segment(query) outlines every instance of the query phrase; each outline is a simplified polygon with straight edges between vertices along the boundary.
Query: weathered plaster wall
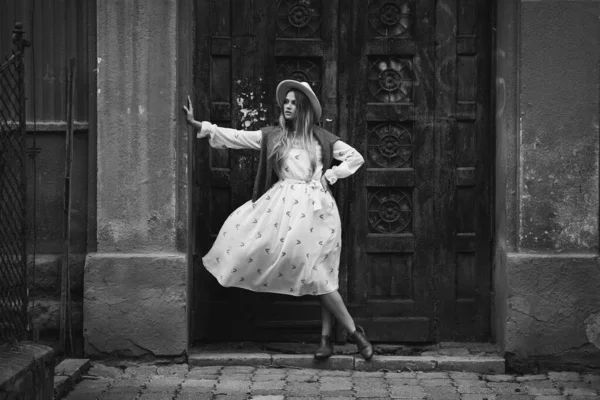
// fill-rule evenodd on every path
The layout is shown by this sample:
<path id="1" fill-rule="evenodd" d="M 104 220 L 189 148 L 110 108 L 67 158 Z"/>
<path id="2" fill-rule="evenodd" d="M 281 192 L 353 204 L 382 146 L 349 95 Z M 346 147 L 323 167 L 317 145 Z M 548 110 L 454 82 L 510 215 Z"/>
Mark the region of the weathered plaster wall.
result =
<path id="1" fill-rule="evenodd" d="M 506 248 L 505 264 L 499 263 L 497 275 L 506 277 L 507 293 L 504 323 L 503 342 L 510 366 L 523 370 L 558 368 L 581 369 L 600 368 L 600 349 L 598 345 L 598 317 L 600 310 L 600 265 L 598 261 L 599 125 L 600 1 L 523 1 L 519 3 L 520 23 L 518 45 L 518 98 L 512 115 L 519 117 L 518 124 L 505 132 L 507 162 L 504 170 L 498 170 L 498 175 L 505 174 L 506 188 L 496 194 L 506 200 L 505 244 L 496 248 Z"/>
<path id="2" fill-rule="evenodd" d="M 187 183 L 186 158 L 180 159 L 179 147 L 183 147 L 177 129 L 177 113 L 181 112 L 176 98 L 177 88 L 177 2 L 154 0 L 134 2 L 126 0 L 108 0 L 97 2 L 98 47 L 98 195 L 97 206 L 98 252 L 87 256 L 84 277 L 84 332 L 86 353 L 95 356 L 110 354 L 137 356 L 148 355 L 159 356 L 180 355 L 187 350 L 187 321 L 186 298 L 187 270 L 186 243 L 182 234 L 185 229 L 187 200 L 181 186 Z"/>
<path id="3" fill-rule="evenodd" d="M 600 13 L 600 1 L 522 1 L 521 49 L 521 126 L 520 147 L 521 165 L 520 188 L 521 192 L 519 246 L 521 250 L 563 252 L 598 252 L 598 151 L 599 97 Z"/>
<path id="4" fill-rule="evenodd" d="M 175 96 L 176 88 L 176 2 L 153 1 L 137 2 L 111 0 L 98 2 L 98 239 L 98 249 L 105 252 L 117 251 L 171 251 L 175 249 L 176 211 L 176 163 L 177 159 L 175 126 L 176 122 Z"/>
<path id="5" fill-rule="evenodd" d="M 569 255 L 537 255 L 512 253 L 508 259 L 507 271 L 510 294 L 508 301 L 508 316 L 505 346 L 511 360 L 517 367 L 522 366 L 548 368 L 556 366 L 572 369 L 600 368 L 600 353 L 598 345 L 598 318 L 600 307 L 600 262 L 596 256 L 576 257 Z"/>

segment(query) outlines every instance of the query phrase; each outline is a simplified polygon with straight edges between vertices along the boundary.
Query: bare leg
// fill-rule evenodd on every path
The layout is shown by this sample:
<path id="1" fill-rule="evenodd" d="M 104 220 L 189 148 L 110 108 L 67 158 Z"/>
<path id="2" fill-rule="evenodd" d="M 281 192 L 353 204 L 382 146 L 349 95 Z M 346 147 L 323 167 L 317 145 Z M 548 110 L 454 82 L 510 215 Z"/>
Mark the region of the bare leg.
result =
<path id="1" fill-rule="evenodd" d="M 366 337 L 361 329 L 361 332 L 357 331 L 354 322 L 347 309 L 338 291 L 336 291 L 321 296 L 322 311 L 323 331 L 324 333 L 327 325 L 331 331 L 331 314 L 335 317 L 350 334 L 360 353 L 367 361 L 372 358 L 374 351 L 373 347 Z M 324 347 L 323 336 L 322 339 L 322 344 L 315 355 L 316 359 L 327 358 L 321 355 L 321 347 Z M 326 316 L 325 309 L 330 312 L 329 316 Z M 331 355 L 331 351 L 327 356 Z"/>
<path id="2" fill-rule="evenodd" d="M 348 331 L 351 335 L 356 329 L 354 322 L 347 309 L 338 291 L 336 291 L 320 296 L 322 307 L 326 308 L 342 325 Z M 323 318 L 323 323 L 325 326 L 325 321 Z"/>
<path id="3" fill-rule="evenodd" d="M 332 329 L 333 323 L 333 316 L 330 311 L 326 308 L 324 304 L 322 302 L 321 306 L 322 330 L 321 336 L 331 336 Z"/>
<path id="4" fill-rule="evenodd" d="M 321 297 L 321 307 L 322 329 L 320 344 L 314 355 L 315 359 L 320 360 L 324 360 L 330 357 L 333 353 L 333 346 L 331 341 L 331 337 L 333 322 L 333 315 L 326 307 Z"/>

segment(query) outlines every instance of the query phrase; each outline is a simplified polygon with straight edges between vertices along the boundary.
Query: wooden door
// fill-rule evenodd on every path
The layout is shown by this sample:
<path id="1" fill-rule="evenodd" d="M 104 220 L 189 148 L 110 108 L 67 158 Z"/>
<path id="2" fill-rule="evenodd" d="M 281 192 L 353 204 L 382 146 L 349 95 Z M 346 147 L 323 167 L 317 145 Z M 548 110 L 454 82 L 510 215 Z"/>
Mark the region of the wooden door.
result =
<path id="1" fill-rule="evenodd" d="M 492 128 L 491 89 L 492 24 L 491 12 L 494 2 L 483 0 L 438 0 L 436 31 L 436 115 L 435 119 L 436 141 L 436 212 L 434 217 L 438 231 L 436 243 L 437 269 L 433 282 L 437 294 L 435 301 L 436 323 L 434 332 L 436 340 L 475 341 L 489 340 L 491 336 L 492 248 L 492 171 L 494 138 Z"/>
<path id="2" fill-rule="evenodd" d="M 487 340 L 490 333 L 491 233 L 490 196 L 491 135 L 489 122 L 490 82 L 490 7 L 485 0 L 372 0 L 367 2 L 355 0 L 341 19 L 340 53 L 352 56 L 340 69 L 342 121 L 354 146 L 360 149 L 366 160 L 365 168 L 356 176 L 349 200 L 352 218 L 349 222 L 348 297 L 352 313 L 376 341 L 423 342 L 449 340 Z"/>
<path id="3" fill-rule="evenodd" d="M 484 340 L 489 338 L 491 218 L 490 213 L 490 174 L 492 137 L 490 131 L 490 7 L 485 0 L 335 0 L 261 0 L 245 1 L 209 0 L 197 2 L 194 86 L 198 117 L 226 126 L 252 129 L 273 123 L 278 113 L 273 97 L 277 82 L 287 77 L 310 82 L 323 104 L 324 114 L 321 123 L 360 151 L 367 162 L 355 176 L 338 182 L 336 195 L 342 219 L 344 244 L 340 272 L 340 289 L 358 323 L 365 326 L 372 340 L 394 342 L 424 342 L 448 340 Z M 257 161 L 255 152 L 209 149 L 206 141 L 196 140 L 194 154 L 194 333 L 194 339 L 241 340 L 314 340 L 320 333 L 320 310 L 316 299 L 254 293 L 242 290 L 221 288 L 200 263 L 228 214 L 250 198 Z"/>
<path id="4" fill-rule="evenodd" d="M 239 129 L 255 129 L 274 123 L 279 114 L 274 94 L 277 83 L 284 79 L 295 79 L 309 82 L 321 100 L 323 108 L 322 125 L 335 132 L 337 128 L 337 35 L 338 1 L 257 0 L 240 1 L 212 0 L 198 2 L 196 13 L 196 47 L 198 51 L 194 64 L 194 88 L 199 118 Z M 223 222 L 233 210 L 251 198 L 253 181 L 256 170 L 258 152 L 209 149 L 205 140 L 196 140 L 194 151 L 194 188 L 193 197 L 194 233 L 194 339 L 241 340 L 314 340 L 320 335 L 320 305 L 316 299 L 257 293 L 236 289 L 223 289 L 204 268 L 200 259 L 210 248 Z"/>

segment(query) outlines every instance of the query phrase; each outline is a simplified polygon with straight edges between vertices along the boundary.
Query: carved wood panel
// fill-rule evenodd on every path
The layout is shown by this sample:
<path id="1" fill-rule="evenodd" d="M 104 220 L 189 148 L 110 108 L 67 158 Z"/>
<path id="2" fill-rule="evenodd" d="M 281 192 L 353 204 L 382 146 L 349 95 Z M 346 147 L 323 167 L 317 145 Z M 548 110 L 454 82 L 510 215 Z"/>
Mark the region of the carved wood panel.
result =
<path id="1" fill-rule="evenodd" d="M 386 1 L 374 0 L 363 2 L 355 0 L 344 22 L 346 32 L 352 32 L 344 42 L 348 49 L 341 50 L 357 56 L 341 77 L 344 87 L 359 92 L 349 96 L 347 119 L 341 123 L 347 127 L 353 145 L 365 155 L 366 167 L 355 179 L 355 200 L 351 206 L 352 221 L 350 243 L 352 250 L 349 267 L 349 297 L 353 314 L 375 340 L 392 341 L 426 341 L 430 339 L 433 314 L 429 295 L 429 279 L 434 261 L 430 249 L 433 243 L 432 214 L 433 170 L 429 167 L 432 153 L 433 85 L 433 20 L 424 20 L 418 17 L 434 11 L 434 1 Z"/>
<path id="2" fill-rule="evenodd" d="M 291 38 L 295 39 L 302 38 L 310 38 L 321 39 L 322 14 L 321 1 L 317 0 L 308 1 L 286 0 L 279 0 L 277 3 L 277 29 L 276 36 L 282 38 Z"/>
<path id="3" fill-rule="evenodd" d="M 340 98 L 341 110 L 348 109 L 341 127 L 348 130 L 353 145 L 361 150 L 366 160 L 366 168 L 355 177 L 353 190 L 354 200 L 350 205 L 351 225 L 348 289 L 353 312 L 375 340 L 396 341 L 484 340 L 489 337 L 490 281 L 490 195 L 489 190 L 491 145 L 489 131 L 489 6 L 482 0 L 371 0 L 366 2 L 355 0 L 349 7 L 351 11 L 341 18 L 341 25 L 346 35 L 341 41 L 340 52 L 353 55 L 340 74 L 341 92 L 348 93 L 348 100 Z"/>

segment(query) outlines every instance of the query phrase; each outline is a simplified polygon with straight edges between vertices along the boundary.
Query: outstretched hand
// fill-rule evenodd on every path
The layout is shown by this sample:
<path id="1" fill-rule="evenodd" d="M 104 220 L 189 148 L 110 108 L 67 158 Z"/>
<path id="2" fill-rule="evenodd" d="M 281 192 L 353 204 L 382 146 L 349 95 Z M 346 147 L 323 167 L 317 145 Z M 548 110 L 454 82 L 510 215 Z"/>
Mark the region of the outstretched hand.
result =
<path id="1" fill-rule="evenodd" d="M 193 107 L 190 96 L 188 94 L 187 101 L 187 108 L 184 104 L 183 109 L 186 114 L 186 121 L 188 124 L 193 126 L 195 121 L 194 116 L 194 112 Z"/>

